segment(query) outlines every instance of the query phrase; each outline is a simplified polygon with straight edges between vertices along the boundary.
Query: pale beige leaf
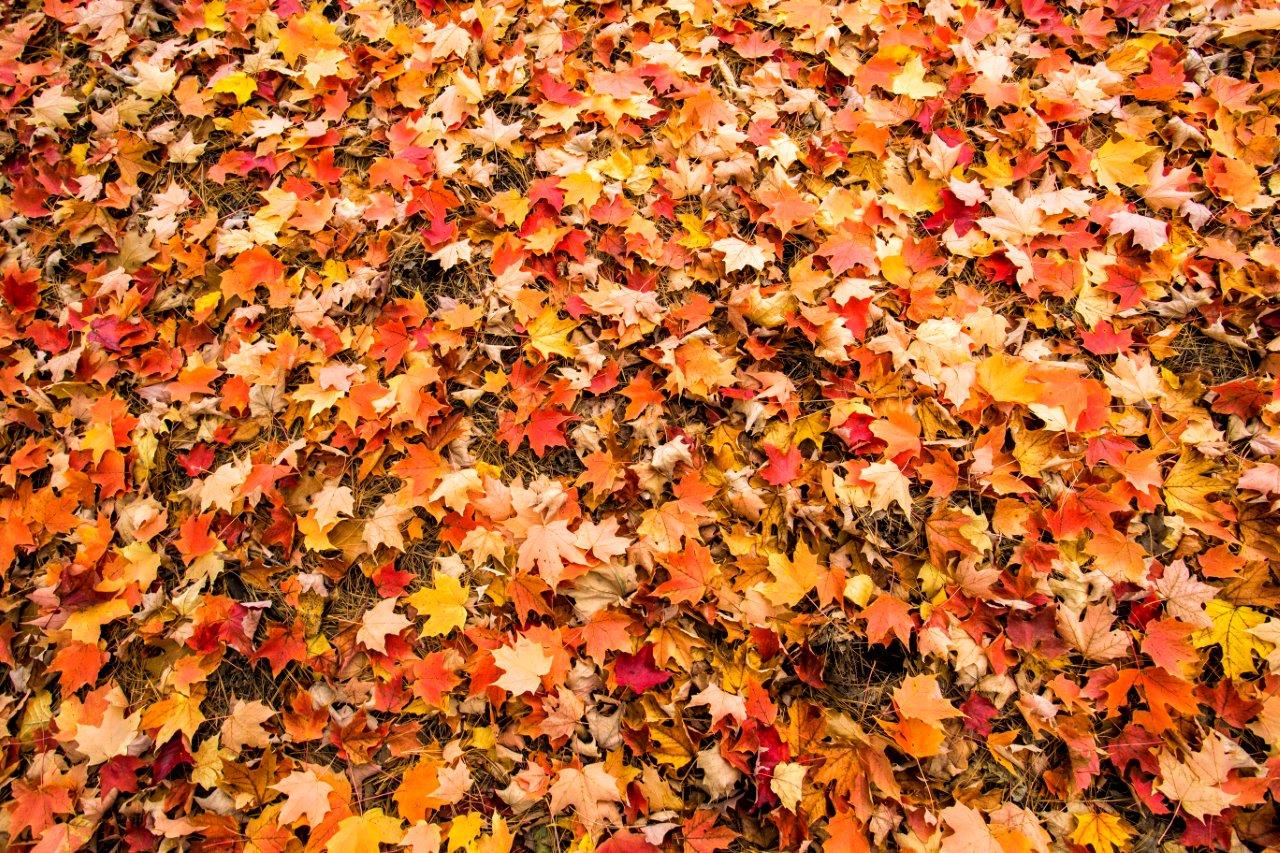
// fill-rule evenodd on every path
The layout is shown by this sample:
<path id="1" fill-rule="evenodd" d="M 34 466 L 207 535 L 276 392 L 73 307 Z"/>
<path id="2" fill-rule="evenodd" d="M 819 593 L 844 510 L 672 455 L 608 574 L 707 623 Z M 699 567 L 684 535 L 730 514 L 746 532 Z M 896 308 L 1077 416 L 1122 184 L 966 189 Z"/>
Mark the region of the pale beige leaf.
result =
<path id="1" fill-rule="evenodd" d="M 550 673 L 553 661 L 540 644 L 525 637 L 521 637 L 511 646 L 504 646 L 494 650 L 493 655 L 496 664 L 504 673 L 494 682 L 500 687 L 515 695 L 536 693 L 541 688 L 541 678 Z"/>
<path id="2" fill-rule="evenodd" d="M 384 599 L 363 614 L 361 627 L 357 633 L 356 639 L 368 649 L 382 653 L 386 652 L 386 637 L 398 634 L 412 623 L 395 609 L 396 599 Z"/>
<path id="3" fill-rule="evenodd" d="M 288 825 L 304 817 L 308 825 L 315 826 L 321 823 L 331 809 L 329 794 L 334 790 L 330 784 L 317 776 L 313 770 L 309 769 L 303 771 L 295 771 L 271 787 L 285 795 L 286 801 L 282 806 L 278 816 L 279 824 Z"/>

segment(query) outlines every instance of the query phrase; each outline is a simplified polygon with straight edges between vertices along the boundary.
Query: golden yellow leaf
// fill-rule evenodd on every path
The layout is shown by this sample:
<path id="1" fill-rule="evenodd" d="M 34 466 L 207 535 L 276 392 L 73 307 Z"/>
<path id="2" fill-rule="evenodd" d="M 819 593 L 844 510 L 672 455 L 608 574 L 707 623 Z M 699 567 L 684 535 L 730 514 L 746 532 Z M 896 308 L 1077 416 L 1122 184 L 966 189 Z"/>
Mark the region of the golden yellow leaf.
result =
<path id="1" fill-rule="evenodd" d="M 149 708 L 143 713 L 141 724 L 143 729 L 159 728 L 154 740 L 159 743 L 166 743 L 175 733 L 182 732 L 192 739 L 205 718 L 200 706 L 204 698 L 206 689 L 202 684 L 193 685 L 190 693 L 177 691 Z"/>
<path id="2" fill-rule="evenodd" d="M 378 853 L 381 844 L 397 844 L 403 836 L 403 823 L 400 819 L 388 815 L 380 808 L 375 808 L 358 815 L 354 815 L 345 819 L 339 824 L 337 832 L 329 839 L 325 849 L 331 853 Z"/>
<path id="3" fill-rule="evenodd" d="M 681 246 L 694 250 L 705 248 L 712 244 L 712 240 L 705 233 L 702 226 L 702 217 L 693 214 L 683 213 L 676 217 L 687 233 L 676 242 Z"/>
<path id="4" fill-rule="evenodd" d="M 572 205 L 580 204 L 585 208 L 591 208 L 600 197 L 604 185 L 587 171 L 577 171 L 560 180 L 559 187 L 565 191 L 565 205 Z"/>
<path id="5" fill-rule="evenodd" d="M 455 578 L 446 574 L 436 573 L 432 585 L 418 590 L 407 597 L 405 601 L 421 615 L 426 615 L 427 619 L 421 630 L 423 636 L 444 636 L 465 625 L 467 617 L 466 604 L 470 591 Z"/>
<path id="6" fill-rule="evenodd" d="M 234 95 L 238 103 L 243 104 L 249 100 L 257 88 L 256 80 L 243 72 L 235 72 L 219 80 L 213 87 L 213 92 L 220 94 L 229 93 Z"/>
<path id="7" fill-rule="evenodd" d="M 792 558 L 774 550 L 768 553 L 769 569 L 776 580 L 765 587 L 765 596 L 774 604 L 781 607 L 794 607 L 817 585 L 821 568 L 815 553 L 801 539 Z"/>
<path id="8" fill-rule="evenodd" d="M 529 344 L 543 356 L 560 355 L 571 359 L 577 354 L 577 348 L 568 339 L 568 334 L 578 327 L 578 322 L 568 319 L 560 319 L 555 308 L 546 308 L 528 326 Z"/>
<path id="9" fill-rule="evenodd" d="M 1206 604 L 1205 610 L 1213 625 L 1195 634 L 1193 640 L 1197 649 L 1217 645 L 1221 650 L 1224 673 L 1230 678 L 1235 679 L 1246 673 L 1254 672 L 1256 667 L 1253 657 L 1254 651 L 1265 658 L 1272 648 L 1271 644 L 1258 637 L 1249 630 L 1265 622 L 1266 616 L 1260 612 L 1248 607 L 1234 605 L 1222 599 L 1213 599 Z"/>
<path id="10" fill-rule="evenodd" d="M 1215 464 L 1212 460 L 1191 450 L 1185 450 L 1166 478 L 1162 489 L 1166 507 L 1173 513 L 1187 513 L 1199 519 L 1207 519 L 1217 515 L 1207 501 L 1208 495 L 1222 489 L 1222 483 L 1206 475 L 1213 471 Z"/>
<path id="11" fill-rule="evenodd" d="M 1149 183 L 1146 164 L 1138 162 L 1158 150 L 1142 141 L 1122 137 L 1119 141 L 1107 141 L 1094 153 L 1093 168 L 1099 182 L 1108 189 L 1119 193 L 1121 185 L 1129 187 L 1141 187 Z"/>
<path id="12" fill-rule="evenodd" d="M 1081 846 L 1090 847 L 1094 853 L 1113 853 L 1113 851 L 1126 849 L 1126 842 L 1133 836 L 1127 824 L 1117 816 L 1107 813 L 1089 812 L 1076 816 L 1076 826 L 1071 835 L 1072 841 Z"/>

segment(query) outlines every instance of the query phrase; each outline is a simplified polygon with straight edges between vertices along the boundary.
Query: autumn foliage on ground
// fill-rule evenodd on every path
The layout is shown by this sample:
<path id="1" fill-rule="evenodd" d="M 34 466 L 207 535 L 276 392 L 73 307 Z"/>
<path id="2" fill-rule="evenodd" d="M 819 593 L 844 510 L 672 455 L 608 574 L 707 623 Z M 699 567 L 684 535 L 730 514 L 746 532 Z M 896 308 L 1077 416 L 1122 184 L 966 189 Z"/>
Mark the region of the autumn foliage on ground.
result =
<path id="1" fill-rule="evenodd" d="M 909 850 L 972 853 L 1186 849 L 1257 851 L 1280 843 L 1280 392 L 1280 260 L 1274 206 L 1280 190 L 1280 10 L 1244 3 L 1148 0 L 689 0 L 445 2 L 441 0 L 18 0 L 0 13 L 0 678 L 0 846 L 16 851 L 615 851 Z"/>

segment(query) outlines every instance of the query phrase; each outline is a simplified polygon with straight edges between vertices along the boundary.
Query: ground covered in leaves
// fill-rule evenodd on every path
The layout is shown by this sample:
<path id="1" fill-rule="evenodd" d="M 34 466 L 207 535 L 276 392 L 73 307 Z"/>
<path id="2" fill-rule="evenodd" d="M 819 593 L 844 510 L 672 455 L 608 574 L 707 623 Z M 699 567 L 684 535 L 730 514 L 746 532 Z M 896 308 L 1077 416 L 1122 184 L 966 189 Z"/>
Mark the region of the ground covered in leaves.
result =
<path id="1" fill-rule="evenodd" d="M 1151 0 L 692 0 L 611 2 L 20 0 L 0 13 L 0 678 L 2 845 L 11 851 L 603 851 L 900 850 L 963 853 L 1197 848 L 1248 851 L 1280 844 L 1280 394 L 1280 258 L 1273 208 L 1280 186 L 1280 11 L 1250 4 Z"/>

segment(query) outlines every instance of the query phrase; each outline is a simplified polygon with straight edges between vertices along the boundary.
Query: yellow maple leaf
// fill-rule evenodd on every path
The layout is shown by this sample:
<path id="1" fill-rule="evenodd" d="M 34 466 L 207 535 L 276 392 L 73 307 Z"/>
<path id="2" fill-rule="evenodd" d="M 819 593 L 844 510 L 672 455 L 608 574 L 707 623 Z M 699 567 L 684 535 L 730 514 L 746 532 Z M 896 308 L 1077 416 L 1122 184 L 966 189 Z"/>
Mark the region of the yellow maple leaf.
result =
<path id="1" fill-rule="evenodd" d="M 418 590 L 407 597 L 405 601 L 420 614 L 427 614 L 427 619 L 420 632 L 426 636 L 442 636 L 464 626 L 468 615 L 465 607 L 470 591 L 455 578 L 447 574 L 437 573 L 433 579 L 433 585 Z"/>
<path id="2" fill-rule="evenodd" d="M 143 730 L 159 729 L 154 736 L 155 741 L 159 743 L 167 742 L 173 735 L 179 732 L 186 734 L 188 738 L 194 738 L 198 728 L 206 720 L 200 706 L 205 697 L 206 689 L 203 685 L 193 685 L 189 693 L 175 691 L 167 698 L 146 709 L 142 717 L 141 723 Z"/>
<path id="3" fill-rule="evenodd" d="M 471 811 L 453 818 L 447 837 L 449 850 L 473 850 L 476 841 L 484 826 L 484 818 L 479 812 Z"/>
<path id="4" fill-rule="evenodd" d="M 124 709 L 116 705 L 109 705 L 103 712 L 99 721 L 93 724 L 81 722 L 76 729 L 75 740 L 77 749 L 86 756 L 90 766 L 94 766 L 126 753 L 130 745 L 138 734 L 140 712 L 125 716 Z"/>
<path id="5" fill-rule="evenodd" d="M 705 248 L 711 245 L 712 241 L 704 231 L 702 225 L 702 218 L 697 215 L 686 213 L 676 215 L 678 220 L 687 233 L 677 240 L 678 245 L 694 250 Z"/>
<path id="6" fill-rule="evenodd" d="M 490 834 L 476 843 L 475 848 L 476 853 L 509 853 L 513 846 L 515 839 L 509 828 L 507 823 L 502 816 L 495 812 L 491 816 L 490 824 L 491 830 Z"/>
<path id="7" fill-rule="evenodd" d="M 515 190 L 508 190 L 495 194 L 489 201 L 489 205 L 501 215 L 507 225 L 518 225 L 522 223 L 532 206 L 527 196 Z"/>
<path id="8" fill-rule="evenodd" d="M 1213 625 L 1200 631 L 1192 638 L 1197 649 L 1215 645 L 1221 649 L 1224 674 L 1235 680 L 1243 674 L 1254 672 L 1256 667 L 1253 657 L 1255 651 L 1264 657 L 1271 651 L 1272 645 L 1253 634 L 1251 630 L 1264 622 L 1266 618 L 1261 612 L 1245 606 L 1238 606 L 1221 599 L 1213 599 L 1206 604 L 1205 611 Z"/>
<path id="9" fill-rule="evenodd" d="M 127 602 L 121 599 L 111 599 L 73 613 L 69 616 L 63 626 L 74 641 L 85 643 L 97 643 L 101 636 L 101 629 L 109 623 L 129 615 L 132 611 Z"/>
<path id="10" fill-rule="evenodd" d="M 1100 183 L 1112 192 L 1119 192 L 1119 185 L 1131 187 L 1146 186 L 1149 182 L 1146 164 L 1138 162 L 1158 150 L 1142 141 L 1122 137 L 1119 141 L 1107 141 L 1094 153 L 1093 168 Z"/>
<path id="11" fill-rule="evenodd" d="M 1028 404 L 1039 401 L 1043 391 L 1042 387 L 1029 381 L 1031 364 L 1023 359 L 1001 353 L 982 359 L 977 366 L 977 382 L 996 402 Z"/>
<path id="12" fill-rule="evenodd" d="M 226 3 L 221 0 L 212 0 L 204 5 L 204 19 L 205 27 L 215 32 L 225 32 L 226 28 L 225 16 L 226 8 Z"/>
<path id="13" fill-rule="evenodd" d="M 893 79 L 891 85 L 891 90 L 894 94 L 905 95 L 914 100 L 923 100 L 935 97 L 941 94 L 944 88 L 941 84 L 923 79 L 926 71 L 919 56 L 914 54 Z"/>
<path id="14" fill-rule="evenodd" d="M 305 14 L 291 16 L 288 25 L 279 31 L 277 48 L 281 55 L 292 65 L 300 58 L 305 56 L 310 57 L 322 50 L 338 49 L 344 47 L 344 41 L 335 24 L 325 16 L 323 4 L 315 4 Z"/>
<path id="15" fill-rule="evenodd" d="M 686 765 L 694 758 L 695 752 L 687 739 L 680 735 L 673 729 L 668 730 L 658 726 L 651 726 L 650 731 L 650 737 L 654 744 L 647 754 L 662 764 L 669 765 L 677 769 Z"/>
<path id="16" fill-rule="evenodd" d="M 1217 515 L 1207 500 L 1208 495 L 1222 488 L 1221 484 L 1208 475 L 1216 467 L 1212 460 L 1187 449 L 1168 474 L 1163 485 L 1163 494 L 1166 507 L 1173 513 L 1185 513 L 1199 519 L 1208 519 Z"/>
<path id="17" fill-rule="evenodd" d="M 541 679 L 552 671 L 553 659 L 547 655 L 542 645 L 525 637 L 521 637 L 511 646 L 502 646 L 493 651 L 494 664 L 504 673 L 494 682 L 497 686 L 517 696 L 537 692 L 541 685 Z"/>
<path id="18" fill-rule="evenodd" d="M 359 815 L 354 815 L 343 820 L 335 833 L 329 840 L 325 849 L 331 853 L 378 853 L 381 844 L 397 844 L 403 836 L 403 823 L 400 819 L 388 815 L 380 808 L 376 808 Z"/>
<path id="19" fill-rule="evenodd" d="M 985 185 L 995 188 L 1006 187 L 1013 183 L 1013 165 L 1011 160 L 995 149 L 989 149 L 984 152 L 985 165 L 970 167 L 972 171 L 986 179 Z"/>
<path id="20" fill-rule="evenodd" d="M 115 449 L 116 445 L 113 427 L 107 421 L 95 421 L 86 428 L 85 434 L 82 440 L 80 449 L 90 451 L 95 464 L 99 463 L 107 452 Z"/>
<path id="21" fill-rule="evenodd" d="M 805 541 L 800 541 L 793 556 L 789 558 L 783 553 L 770 551 L 768 555 L 769 569 L 776 581 L 767 585 L 764 591 L 767 598 L 776 605 L 784 607 L 792 607 L 799 603 L 809 592 L 816 588 L 821 568 L 815 553 L 809 549 Z"/>
<path id="22" fill-rule="evenodd" d="M 776 765 L 770 784 L 770 789 L 780 800 L 784 808 L 795 813 L 800 803 L 803 790 L 804 779 L 807 768 L 802 764 L 791 762 L 783 762 Z"/>
<path id="23" fill-rule="evenodd" d="M 545 358 L 555 354 L 570 358 L 575 356 L 577 352 L 576 346 L 568 340 L 568 334 L 578 327 L 577 321 L 559 318 L 558 313 L 554 308 L 546 308 L 528 326 L 529 344 Z"/>
<path id="24" fill-rule="evenodd" d="M 213 92 L 218 94 L 229 93 L 235 95 L 238 104 L 244 104 L 250 99 L 257 88 L 257 83 L 254 78 L 243 72 L 235 72 L 219 80 L 213 87 Z"/>
<path id="25" fill-rule="evenodd" d="M 565 190 L 565 205 L 580 205 L 587 209 L 591 208 L 600 197 L 604 185 L 586 170 L 572 173 L 562 179 L 558 185 L 560 189 Z"/>
<path id="26" fill-rule="evenodd" d="M 539 254 L 546 254 L 552 251 L 557 244 L 572 230 L 568 227 L 556 225 L 549 221 L 544 223 L 525 237 L 525 245 L 529 251 Z"/>
<path id="27" fill-rule="evenodd" d="M 1107 813 L 1089 812 L 1076 816 L 1076 826 L 1071 835 L 1072 841 L 1081 846 L 1089 847 L 1096 853 L 1112 853 L 1116 850 L 1126 849 L 1126 843 L 1132 834 L 1127 824 L 1117 816 Z"/>

